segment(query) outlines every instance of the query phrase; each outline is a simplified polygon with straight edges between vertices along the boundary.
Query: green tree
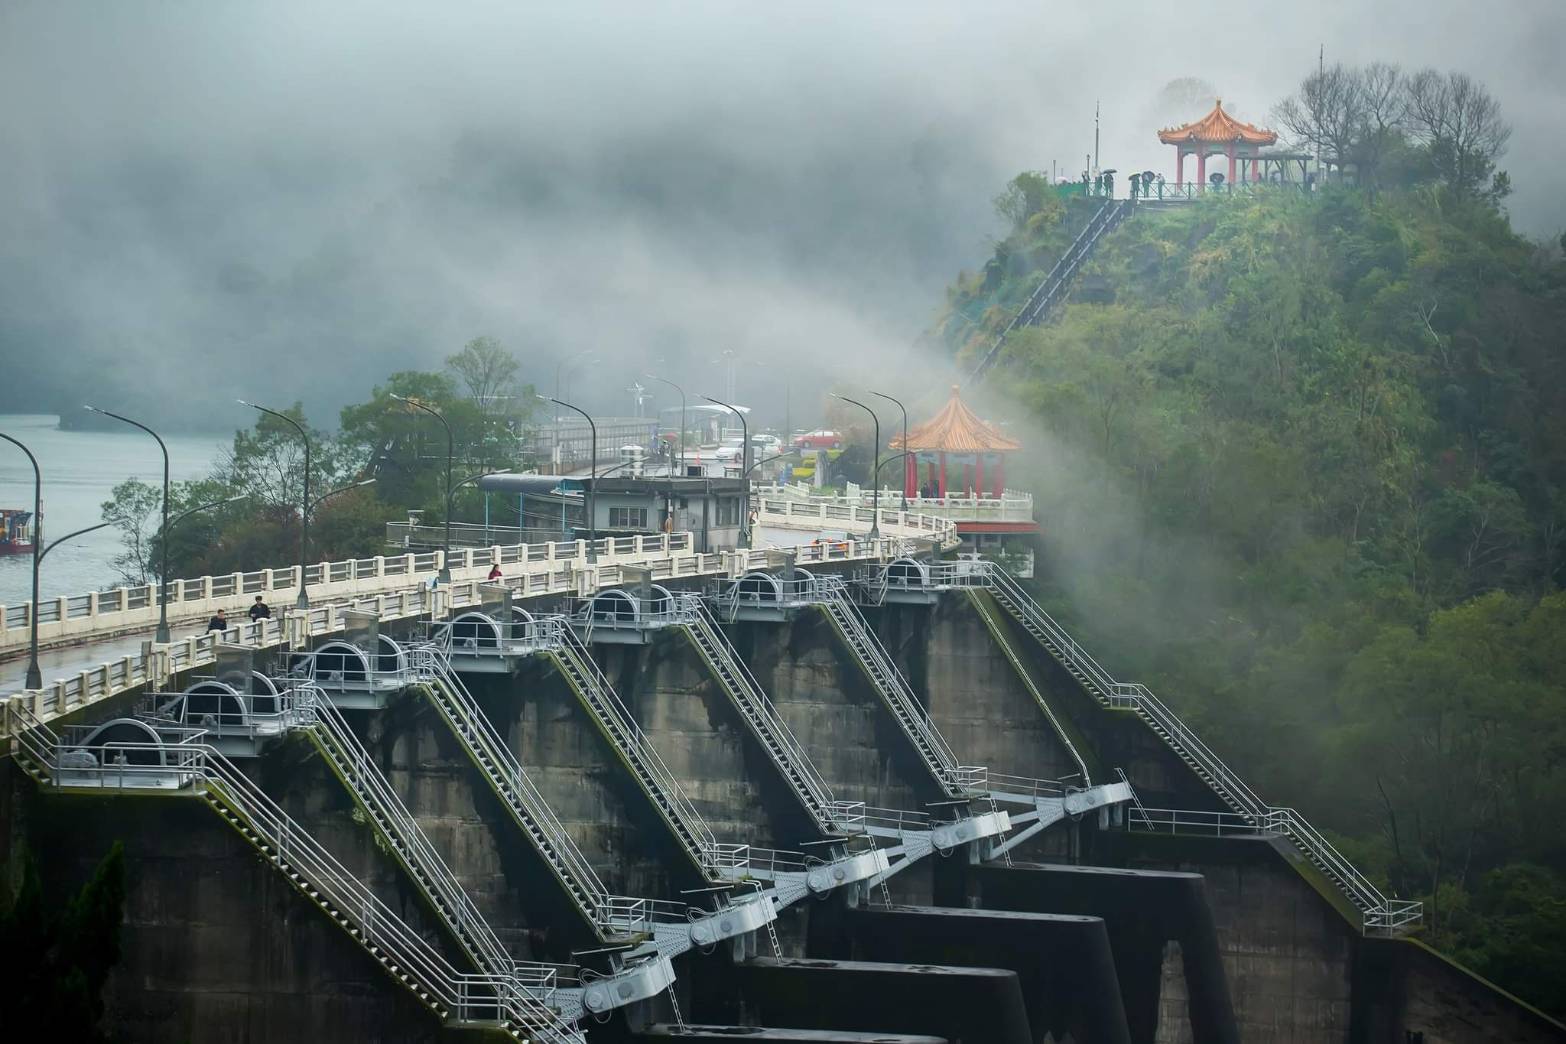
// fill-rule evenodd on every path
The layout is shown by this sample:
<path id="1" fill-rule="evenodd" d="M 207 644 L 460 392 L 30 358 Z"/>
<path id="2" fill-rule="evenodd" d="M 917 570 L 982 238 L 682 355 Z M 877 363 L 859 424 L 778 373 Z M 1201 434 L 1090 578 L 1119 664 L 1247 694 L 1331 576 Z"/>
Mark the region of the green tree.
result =
<path id="1" fill-rule="evenodd" d="M 1522 965 L 1553 969 L 1561 942 L 1545 906 L 1536 926 L 1507 914 L 1565 873 L 1566 831 L 1552 811 L 1566 796 L 1565 556 L 1566 367 L 1557 332 L 1566 326 L 1566 266 L 1559 251 L 1516 236 L 1473 164 L 1459 171 L 1411 121 L 1384 145 L 1375 192 L 1350 184 L 1205 200 L 1170 211 L 1143 211 L 1107 237 L 1079 276 L 1078 293 L 1045 325 L 1013 333 L 988 381 L 1029 451 L 1010 467 L 1011 481 L 1034 491 L 1043 540 L 1035 593 L 1112 672 L 1145 680 L 1262 794 L 1303 809 L 1393 892 L 1428 898 L 1429 939 L 1538 1003 L 1547 980 Z M 939 329 L 954 354 L 986 347 L 1062 251 L 1079 215 L 1067 200 L 1068 220 L 1051 232 L 1015 225 L 980 276 L 958 276 Z"/>
<path id="2" fill-rule="evenodd" d="M 1058 196 L 1047 174 L 1040 172 L 1023 172 L 1009 182 L 1004 192 L 993 200 L 997 214 L 1006 220 L 1014 230 L 1023 228 L 1035 216 L 1045 212 L 1058 215 L 1061 209 Z"/>
<path id="3" fill-rule="evenodd" d="M 119 483 L 111 489 L 111 499 L 101 504 L 101 519 L 115 526 L 121 541 L 121 550 L 111 561 L 125 585 L 139 586 L 154 582 L 158 569 L 156 533 L 161 517 L 162 490 L 139 479 L 131 478 Z"/>
<path id="4" fill-rule="evenodd" d="M 446 366 L 457 375 L 467 389 L 470 398 L 488 414 L 501 415 L 512 412 L 520 389 L 518 378 L 520 367 L 516 359 L 494 337 L 482 336 L 471 340 L 457 353 L 446 359 Z"/>
<path id="5" fill-rule="evenodd" d="M 108 1040 L 99 1027 L 104 1011 L 102 992 L 109 973 L 119 961 L 125 890 L 124 853 L 117 841 L 94 871 L 93 877 L 61 907 L 47 897 L 31 854 L 24 859 L 22 885 L 0 913 L 0 964 L 7 987 L 6 1002 L 0 1005 L 0 1035 L 11 1040 L 60 1039 L 74 1041 Z"/>
<path id="6" fill-rule="evenodd" d="M 386 523 L 393 520 L 392 509 L 375 495 L 371 486 L 341 494 L 322 504 L 312 518 L 311 539 L 318 559 L 329 560 L 371 556 L 384 546 L 386 539 Z"/>
<path id="7" fill-rule="evenodd" d="M 279 419 L 261 412 L 251 428 L 236 431 L 231 447 L 220 456 L 218 465 L 211 477 L 236 494 L 243 493 L 260 503 L 297 511 L 303 498 L 304 446 L 297 429 Z M 311 456 L 311 495 L 340 484 L 353 469 L 343 458 L 339 445 L 326 434 L 311 427 L 298 402 L 281 412 L 303 427 L 307 434 Z"/>
<path id="8" fill-rule="evenodd" d="M 443 511 L 447 433 L 434 418 L 391 397 L 395 395 L 421 402 L 438 411 L 452 429 L 456 468 L 468 474 L 486 444 L 486 419 L 477 404 L 459 394 L 452 378 L 446 374 L 402 370 L 375 387 L 369 401 L 344 408 L 341 414 L 341 444 L 377 479 L 376 491 L 381 500 L 397 509 L 416 508 Z M 454 481 L 466 476 L 454 473 Z"/>

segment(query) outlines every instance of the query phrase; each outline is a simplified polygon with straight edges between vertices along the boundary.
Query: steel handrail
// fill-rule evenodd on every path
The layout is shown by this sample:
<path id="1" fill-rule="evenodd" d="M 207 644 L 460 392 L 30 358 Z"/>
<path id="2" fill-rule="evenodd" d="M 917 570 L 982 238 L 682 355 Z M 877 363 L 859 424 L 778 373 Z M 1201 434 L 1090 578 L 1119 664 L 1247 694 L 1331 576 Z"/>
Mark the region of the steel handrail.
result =
<path id="1" fill-rule="evenodd" d="M 1005 327 L 993 340 L 969 375 L 970 383 L 982 378 L 997 357 L 1006 340 L 1017 327 L 1034 323 L 1047 303 L 1052 301 L 1106 231 L 1119 221 L 1121 214 L 1120 206 L 1116 200 L 1107 200 L 1093 215 L 1030 295 L 1012 316 Z"/>
<path id="2" fill-rule="evenodd" d="M 182 744 L 169 747 L 190 766 L 194 785 L 227 806 L 275 852 L 275 861 L 295 869 L 312 887 L 358 927 L 364 945 L 377 948 L 462 1021 L 477 1022 L 508 1020 L 547 1039 L 585 1044 L 585 1037 L 545 1004 L 532 996 L 525 984 L 508 975 L 471 975 L 456 970 L 431 944 L 411 928 L 367 886 L 343 866 L 307 831 L 300 826 L 253 781 L 208 744 Z M 33 733 L 59 744 L 56 736 L 24 708 L 13 708 L 24 723 L 18 737 L 32 755 L 41 745 L 24 737 Z M 58 745 L 40 761 L 58 772 L 61 750 Z M 474 987 L 490 992 L 475 999 Z"/>
<path id="3" fill-rule="evenodd" d="M 1072 636 L 1029 595 L 1020 586 L 1009 573 L 994 563 L 986 562 L 984 571 L 1002 592 L 1017 602 L 1018 606 L 1034 618 L 1034 622 L 1069 655 L 1070 659 L 1102 689 L 1105 696 L 1113 696 L 1116 684 L 1112 676 L 1094 658 L 1078 645 Z"/>
<path id="4" fill-rule="evenodd" d="M 834 826 L 833 811 L 837 804 L 828 785 L 806 752 L 740 658 L 736 655 L 704 605 L 698 602 L 696 613 L 687 626 L 711 646 L 712 653 L 698 641 L 697 645 L 704 658 L 715 658 L 710 665 L 721 681 L 725 671 L 736 679 L 731 695 L 747 706 L 742 710 L 768 738 L 764 745 L 773 747 L 791 763 L 787 766 L 801 782 L 807 793 L 803 795 L 827 828 Z M 721 656 L 723 663 L 715 662 Z"/>
<path id="5" fill-rule="evenodd" d="M 991 590 L 999 593 L 1052 640 L 1062 656 L 1096 684 L 1106 704 L 1126 706 L 1162 729 L 1169 747 L 1193 760 L 1211 779 L 1209 785 L 1225 794 L 1237 813 L 1257 826 L 1286 836 L 1308 856 L 1316 860 L 1361 911 L 1364 928 L 1394 928 L 1421 918 L 1421 902 L 1388 898 L 1295 809 L 1267 804 L 1205 744 L 1203 740 L 1142 683 L 1118 683 L 1090 656 L 997 563 L 986 563 L 985 573 L 992 581 Z"/>
<path id="6" fill-rule="evenodd" d="M 696 848 L 691 853 L 699 865 L 711 871 L 726 869 L 724 858 L 727 848 L 719 843 L 679 782 L 660 757 L 650 740 L 632 718 L 610 683 L 562 618 L 550 618 L 550 625 L 557 632 L 558 642 L 552 652 L 560 657 L 582 678 L 589 691 L 584 693 L 589 703 L 603 708 L 601 720 L 606 733 L 623 754 L 638 761 L 649 785 L 655 790 L 655 804 L 679 822 L 670 824 L 694 841 Z"/>
<path id="7" fill-rule="evenodd" d="M 460 714 L 462 721 L 449 722 L 481 771 L 484 759 L 495 768 L 485 776 L 512 799 L 505 802 L 525 814 L 551 850 L 540 854 L 574 895 L 580 895 L 588 908 L 583 911 L 591 923 L 604 927 L 617 898 L 610 894 L 548 804 L 438 649 L 424 646 L 410 648 L 410 656 L 430 684 L 439 685 L 453 708 Z"/>
<path id="8" fill-rule="evenodd" d="M 309 733 L 324 749 L 331 747 L 358 781 L 344 779 L 368 810 L 382 818 L 389 840 L 403 858 L 414 864 L 414 876 L 423 888 L 425 879 L 438 894 L 429 896 L 431 903 L 481 970 L 506 974 L 515 964 L 491 927 L 451 871 L 348 726 L 339 711 L 324 696 L 316 700 L 316 723 Z"/>
<path id="9" fill-rule="evenodd" d="M 1249 788 L 1205 743 L 1201 738 L 1148 689 L 1139 683 L 1117 685 L 1115 695 L 1121 698 L 1131 697 L 1135 702 L 1135 708 L 1164 729 L 1216 780 L 1221 781 L 1226 791 L 1235 796 L 1234 802 L 1242 812 L 1259 817 L 1267 815 L 1273 809 Z"/>
<path id="10" fill-rule="evenodd" d="M 888 685 L 876 685 L 886 697 L 896 703 L 929 747 L 937 762 L 932 768 L 950 783 L 957 784 L 959 761 L 927 712 L 918 702 L 906 679 L 887 654 L 857 609 L 847 597 L 846 586 L 839 577 L 824 577 L 826 596 L 822 602 L 855 650 L 856 654 L 872 662 L 888 681 Z"/>

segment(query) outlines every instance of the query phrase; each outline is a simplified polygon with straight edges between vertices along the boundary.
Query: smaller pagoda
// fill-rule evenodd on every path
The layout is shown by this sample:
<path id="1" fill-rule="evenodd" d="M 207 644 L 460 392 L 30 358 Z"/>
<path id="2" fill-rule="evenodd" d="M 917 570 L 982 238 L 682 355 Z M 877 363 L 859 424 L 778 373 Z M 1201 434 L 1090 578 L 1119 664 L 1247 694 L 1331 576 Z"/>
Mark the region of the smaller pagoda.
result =
<path id="1" fill-rule="evenodd" d="M 949 490 L 956 495 L 1000 497 L 1005 491 L 1005 455 L 1021 449 L 1020 444 L 974 414 L 961 399 L 958 386 L 953 385 L 948 402 L 934 417 L 908 431 L 906 441 L 899 435 L 891 441 L 891 448 L 906 451 L 904 492 L 906 496 L 946 497 Z"/>
<path id="2" fill-rule="evenodd" d="M 1175 146 L 1177 150 L 1176 184 L 1184 185 L 1184 160 L 1187 155 L 1195 155 L 1197 159 L 1197 184 L 1205 186 L 1207 182 L 1206 160 L 1209 155 L 1225 155 L 1228 160 L 1228 183 L 1235 184 L 1242 164 L 1248 163 L 1248 180 L 1259 181 L 1263 178 L 1261 148 L 1277 143 L 1277 132 L 1237 120 L 1224 111 L 1219 98 L 1212 111 L 1197 121 L 1178 127 L 1160 130 L 1157 135 L 1162 143 Z"/>

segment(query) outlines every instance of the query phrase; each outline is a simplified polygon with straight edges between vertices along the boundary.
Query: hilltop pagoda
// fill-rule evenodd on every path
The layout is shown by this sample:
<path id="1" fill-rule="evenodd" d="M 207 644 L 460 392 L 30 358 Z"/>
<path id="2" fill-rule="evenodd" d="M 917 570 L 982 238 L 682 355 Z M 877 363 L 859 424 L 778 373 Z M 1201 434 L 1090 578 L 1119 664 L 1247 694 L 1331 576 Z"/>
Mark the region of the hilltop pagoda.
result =
<path id="1" fill-rule="evenodd" d="M 893 449 L 906 450 L 904 493 L 911 498 L 922 493 L 946 497 L 950 487 L 956 494 L 999 497 L 1005 491 L 1005 455 L 1021 449 L 1020 444 L 974 414 L 961 399 L 958 386 L 953 385 L 948 402 L 933 418 L 909 430 L 906 445 L 900 435 L 889 444 Z"/>
<path id="2" fill-rule="evenodd" d="M 1210 155 L 1225 155 L 1228 160 L 1227 182 L 1234 184 L 1237 180 L 1237 165 L 1249 162 L 1249 180 L 1258 181 L 1262 179 L 1262 163 L 1261 148 L 1277 143 L 1278 133 L 1236 119 L 1224 111 L 1219 98 L 1212 111 L 1197 121 L 1178 127 L 1160 130 L 1157 135 L 1162 143 L 1175 146 L 1177 150 L 1176 184 L 1184 184 L 1183 165 L 1187 154 L 1197 156 L 1197 184 L 1205 185 L 1207 181 L 1206 159 Z"/>

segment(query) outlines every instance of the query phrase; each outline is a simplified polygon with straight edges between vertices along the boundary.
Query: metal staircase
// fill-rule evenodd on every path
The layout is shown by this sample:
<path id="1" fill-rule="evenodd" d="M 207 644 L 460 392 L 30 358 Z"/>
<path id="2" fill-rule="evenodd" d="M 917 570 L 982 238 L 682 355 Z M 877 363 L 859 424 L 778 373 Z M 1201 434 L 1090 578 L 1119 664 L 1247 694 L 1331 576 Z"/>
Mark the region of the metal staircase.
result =
<path id="1" fill-rule="evenodd" d="M 697 600 L 695 610 L 683 629 L 721 687 L 823 834 L 843 833 L 863 827 L 863 804 L 836 802 L 828 785 L 719 628 L 704 604 Z M 858 827 L 853 822 L 853 808 L 858 808 Z"/>
<path id="2" fill-rule="evenodd" d="M 1128 784 L 1069 787 L 1061 780 L 1043 780 L 994 772 L 985 767 L 962 765 L 871 628 L 850 599 L 847 586 L 840 578 L 826 577 L 819 586 L 823 608 L 935 778 L 958 807 L 965 802 L 980 802 L 977 807 L 948 826 L 933 826 L 931 837 L 938 851 L 951 848 L 951 835 L 963 842 L 992 838 L 984 858 L 1007 858 L 1009 851 L 1063 819 L 1097 809 L 1108 809 L 1131 799 Z M 1026 811 L 1000 810 L 1001 805 L 1025 807 Z"/>
<path id="3" fill-rule="evenodd" d="M 396 794 L 377 765 L 372 761 L 338 710 L 325 699 L 317 700 L 315 722 L 306 730 L 311 740 L 374 825 L 387 846 L 477 968 L 499 974 L 513 974 L 517 967 L 492 929 Z"/>
<path id="4" fill-rule="evenodd" d="M 1104 237 L 1132 213 L 1135 201 L 1109 199 L 1097 210 L 1086 226 L 998 335 L 969 374 L 968 382 L 971 386 L 981 380 L 998 359 L 1008 337 L 1018 327 L 1036 325 L 1046 320 L 1057 305 L 1065 300 L 1074 276 Z"/>
<path id="5" fill-rule="evenodd" d="M 867 676 L 935 779 L 950 796 L 958 798 L 974 796 L 983 790 L 984 768 L 962 766 L 928 714 L 919 703 L 908 683 L 848 596 L 846 585 L 835 577 L 821 578 L 838 582 L 820 584 L 821 605 L 845 643 L 854 654 Z"/>
<path id="6" fill-rule="evenodd" d="M 1010 826 L 1038 818 L 1037 813 L 1026 813 L 1014 820 L 990 803 L 990 811 L 975 816 L 958 813 L 955 820 L 937 823 L 924 813 L 866 807 L 864 803 L 834 800 L 829 787 L 703 604 L 687 616 L 686 631 L 711 671 L 824 834 L 844 836 L 845 842 L 833 845 L 833 855 L 827 860 L 809 859 L 794 865 L 797 855 L 751 849 L 751 872 L 778 881 L 780 893 L 786 892 L 791 878 L 818 894 L 830 889 L 834 881 L 841 885 L 864 881 L 890 905 L 886 880 L 935 851 L 949 852 L 960 845 L 981 842 L 994 845 Z M 780 859 L 788 864 L 786 872 L 777 873 L 771 864 Z M 877 838 L 892 842 L 887 848 L 878 844 Z"/>
<path id="7" fill-rule="evenodd" d="M 409 648 L 410 657 L 423 682 L 428 696 L 517 825 L 521 828 L 584 916 L 605 941 L 615 941 L 648 928 L 638 905 L 644 901 L 611 895 L 519 763 L 511 750 L 496 732 L 440 649 L 430 645 Z"/>
<path id="8" fill-rule="evenodd" d="M 1003 568 L 994 563 L 985 563 L 986 586 L 999 605 L 1044 646 L 1045 650 L 1105 708 L 1132 711 L 1241 819 L 1257 831 L 1278 833 L 1289 839 L 1308 862 L 1333 882 L 1359 911 L 1364 931 L 1392 933 L 1422 920 L 1422 903 L 1388 898 L 1295 809 L 1268 805 L 1183 722 L 1143 684 L 1116 682 Z M 1139 808 L 1135 814 L 1152 826 L 1148 811 Z"/>
<path id="9" fill-rule="evenodd" d="M 94 749 L 62 744 L 56 734 L 22 707 L 12 706 L 20 724 L 14 750 L 19 765 L 42 785 L 98 793 L 110 790 L 128 793 L 168 792 L 167 782 L 177 790 L 198 795 L 309 901 L 322 910 L 394 978 L 440 1018 L 458 1026 L 499 1028 L 514 1039 L 564 1044 L 586 1044 L 586 1037 L 547 1003 L 555 984 L 546 976 L 527 981 L 512 975 L 463 973 L 454 968 L 439 951 L 403 921 L 260 788 L 217 750 L 203 743 Z"/>
<path id="10" fill-rule="evenodd" d="M 436 704 L 490 784 L 605 941 L 634 944 L 623 956 L 625 963 L 646 959 L 663 961 L 698 947 L 705 949 L 721 941 L 759 931 L 777 917 L 777 910 L 803 897 L 809 891 L 826 892 L 841 882 L 809 873 L 802 856 L 777 853 L 800 864 L 784 873 L 766 873 L 750 865 L 749 846 L 714 844 L 710 872 L 729 885 L 749 876 L 776 879 L 781 885 L 736 900 L 720 893 L 714 910 L 699 909 L 688 904 L 610 895 L 474 701 L 438 645 L 411 646 L 409 654 Z M 545 637 L 539 649 L 555 650 L 574 640 L 564 617 L 538 621 Z M 611 995 L 619 986 L 611 981 L 612 990 L 590 985 L 583 992 L 587 1009 L 596 1013 L 621 1003 Z M 578 645 L 565 653 L 591 685 L 596 669 Z M 618 730 L 624 727 L 623 707 L 610 717 Z M 600 695 L 619 701 L 603 680 Z M 674 796 L 694 813 L 675 783 Z M 673 782 L 666 767 L 658 779 Z M 632 752 L 650 753 L 650 745 Z M 712 836 L 698 817 L 699 828 Z M 647 739 L 635 731 L 641 745 Z"/>
<path id="11" fill-rule="evenodd" d="M 745 845 L 719 844 L 711 830 L 642 730 L 634 721 L 609 682 L 572 630 L 562 620 L 547 620 L 553 639 L 546 650 L 575 694 L 697 866 L 711 881 L 733 881 L 736 872 L 743 869 Z"/>

